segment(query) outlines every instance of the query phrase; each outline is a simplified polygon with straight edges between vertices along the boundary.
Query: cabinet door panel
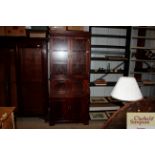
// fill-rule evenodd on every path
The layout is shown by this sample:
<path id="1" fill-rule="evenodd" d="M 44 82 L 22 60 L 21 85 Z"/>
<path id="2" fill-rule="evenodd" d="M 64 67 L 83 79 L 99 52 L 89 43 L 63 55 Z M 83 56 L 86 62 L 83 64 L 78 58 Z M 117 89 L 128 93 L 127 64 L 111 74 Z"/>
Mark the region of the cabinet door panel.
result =
<path id="1" fill-rule="evenodd" d="M 89 84 L 88 80 L 72 80 L 71 84 L 72 88 L 72 94 L 76 97 L 85 96 L 89 94 Z"/>
<path id="2" fill-rule="evenodd" d="M 16 111 L 18 111 L 18 102 L 17 97 L 18 99 L 17 94 L 17 75 L 16 60 L 15 49 L 11 49 L 9 50 L 10 52 L 10 57 L 11 55 L 10 62 L 10 84 L 9 88 L 10 90 L 10 102 L 11 106 L 12 106 L 16 107 Z"/>
<path id="3" fill-rule="evenodd" d="M 79 76 L 85 76 L 86 74 L 86 53 L 85 55 L 84 51 L 81 51 L 77 52 L 73 52 L 72 55 L 72 73 L 75 77 L 77 74 L 77 76 L 81 75 Z"/>
<path id="4" fill-rule="evenodd" d="M 70 82 L 67 80 L 52 80 L 51 83 L 51 96 L 54 97 L 60 97 L 58 98 L 67 97 L 69 94 L 70 96 L 71 87 Z"/>
<path id="5" fill-rule="evenodd" d="M 17 111 L 17 97 L 16 92 L 17 94 L 16 83 L 16 77 L 15 54 L 15 49 L 13 48 L 0 48 L 0 106 L 15 106 Z M 11 86 L 14 85 L 13 87 Z"/>
<path id="6" fill-rule="evenodd" d="M 51 68 L 53 68 L 51 72 L 51 78 L 54 78 L 58 76 L 59 78 L 60 74 L 62 76 L 67 76 L 67 64 L 53 64 L 53 67 Z"/>
<path id="7" fill-rule="evenodd" d="M 81 109 L 81 102 L 80 98 L 72 98 L 71 100 L 70 98 L 70 103 L 66 106 L 70 107 L 68 108 L 68 112 L 69 118 L 73 121 L 80 121 Z"/>
<path id="8" fill-rule="evenodd" d="M 44 94 L 44 90 L 42 89 L 43 87 L 42 88 L 42 83 L 34 82 L 29 82 L 27 83 L 23 83 L 22 86 L 22 96 L 23 112 L 25 115 L 29 114 L 33 115 L 37 114 L 40 115 L 44 114 L 45 99 Z"/>
<path id="9" fill-rule="evenodd" d="M 57 98 L 54 99 L 53 97 L 51 105 L 52 103 L 51 116 L 52 116 L 51 119 L 55 118 L 54 119 L 54 121 L 72 121 L 76 122 L 74 121 L 79 121 L 80 119 L 80 100 L 78 98 L 74 99 L 69 98 L 59 99 L 61 98 L 57 99 L 59 98 L 55 99 Z"/>
<path id="10" fill-rule="evenodd" d="M 72 50 L 75 51 L 86 51 L 86 39 L 81 37 L 76 37 L 72 39 Z"/>
<path id="11" fill-rule="evenodd" d="M 65 120 L 65 112 L 64 114 L 66 100 L 64 99 L 56 98 L 52 98 L 51 102 L 50 117 L 50 121 L 54 122 L 60 120 Z"/>
<path id="12" fill-rule="evenodd" d="M 19 48 L 20 62 L 20 81 L 21 93 L 20 91 L 21 97 L 21 110 L 22 114 L 27 115 L 42 115 L 45 113 L 47 104 L 46 101 L 46 96 L 47 98 L 46 91 L 47 93 L 46 88 L 45 75 L 46 71 L 44 70 L 45 62 L 46 57 L 43 56 L 44 52 L 46 53 L 46 51 L 44 51 L 44 47 L 42 42 L 36 40 L 36 41 L 22 43 Z"/>
<path id="13" fill-rule="evenodd" d="M 81 113 L 80 114 L 82 115 L 80 115 L 82 122 L 85 122 L 83 123 L 88 124 L 89 118 L 89 113 L 90 99 L 88 95 L 82 98 L 81 99 Z"/>
<path id="14" fill-rule="evenodd" d="M 80 96 L 84 95 L 84 93 L 83 82 L 80 80 L 75 80 L 73 81 L 72 82 L 72 94 L 75 96 Z"/>
<path id="15" fill-rule="evenodd" d="M 52 78 L 56 76 L 62 75 L 67 76 L 68 68 L 68 52 L 52 52 L 51 55 L 52 56 L 51 61 L 52 64 L 51 69 L 51 74 Z"/>
<path id="16" fill-rule="evenodd" d="M 68 50 L 68 39 L 65 37 L 54 37 L 52 40 L 52 50 L 57 51 L 63 51 Z"/>
<path id="17" fill-rule="evenodd" d="M 0 106 L 6 106 L 6 99 L 5 88 L 5 84 L 1 82 L 0 83 Z"/>
<path id="18" fill-rule="evenodd" d="M 7 93 L 8 95 L 7 90 L 7 68 L 6 61 L 7 63 L 6 58 L 7 56 L 5 52 L 4 54 L 4 49 L 0 49 L 1 50 L 0 53 L 0 106 L 5 106 L 5 105 L 7 98 Z"/>
<path id="19" fill-rule="evenodd" d="M 21 77 L 22 81 L 42 81 L 43 70 L 42 69 L 42 50 L 38 48 L 24 48 L 23 50 L 22 48 L 21 57 Z"/>
<path id="20" fill-rule="evenodd" d="M 86 46 L 87 40 L 84 38 L 74 38 L 76 39 L 72 39 L 71 42 L 71 48 L 72 46 L 71 53 L 71 61 L 70 59 L 71 63 L 71 70 L 72 76 L 86 76 L 87 71 L 86 69 L 87 65 L 87 61 L 86 52 L 87 51 Z"/>
<path id="21" fill-rule="evenodd" d="M 69 42 L 67 38 L 63 37 L 54 37 L 51 41 L 51 48 L 50 52 L 51 58 L 50 57 L 51 65 L 51 78 L 54 78 L 58 76 L 67 76 L 68 72 L 68 58 L 69 46 Z"/>

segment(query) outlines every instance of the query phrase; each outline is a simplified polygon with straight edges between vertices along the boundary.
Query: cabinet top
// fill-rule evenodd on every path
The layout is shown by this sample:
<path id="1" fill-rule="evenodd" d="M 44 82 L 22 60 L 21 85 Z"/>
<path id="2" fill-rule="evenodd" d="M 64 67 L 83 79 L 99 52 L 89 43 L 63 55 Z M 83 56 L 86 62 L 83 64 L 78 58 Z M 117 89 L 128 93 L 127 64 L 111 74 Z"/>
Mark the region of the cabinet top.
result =
<path id="1" fill-rule="evenodd" d="M 74 36 L 78 37 L 76 36 L 85 37 L 90 37 L 90 33 L 89 32 L 81 31 L 70 31 L 56 30 L 52 30 L 54 31 L 50 31 L 51 36 Z"/>

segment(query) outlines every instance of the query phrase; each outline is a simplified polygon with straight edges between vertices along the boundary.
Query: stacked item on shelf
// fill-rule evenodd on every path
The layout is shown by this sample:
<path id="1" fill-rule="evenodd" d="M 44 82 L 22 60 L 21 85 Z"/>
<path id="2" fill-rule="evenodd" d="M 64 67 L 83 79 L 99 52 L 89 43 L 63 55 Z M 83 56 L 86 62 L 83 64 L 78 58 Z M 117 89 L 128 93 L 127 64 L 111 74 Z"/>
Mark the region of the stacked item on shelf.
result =
<path id="1" fill-rule="evenodd" d="M 102 79 L 99 79 L 95 81 L 95 85 L 107 85 L 107 84 L 106 80 Z"/>
<path id="2" fill-rule="evenodd" d="M 145 79 L 147 80 L 142 80 L 142 83 L 145 85 L 151 85 L 155 84 L 155 82 L 151 80 L 149 80 Z"/>
<path id="3" fill-rule="evenodd" d="M 116 100 L 109 96 L 105 97 L 100 97 L 102 96 L 96 97 L 94 96 L 90 98 L 90 104 L 91 102 L 89 110 L 90 118 L 92 120 L 104 120 L 109 118 L 110 114 L 111 114 L 117 110 L 122 106 L 122 103 L 120 101 Z"/>

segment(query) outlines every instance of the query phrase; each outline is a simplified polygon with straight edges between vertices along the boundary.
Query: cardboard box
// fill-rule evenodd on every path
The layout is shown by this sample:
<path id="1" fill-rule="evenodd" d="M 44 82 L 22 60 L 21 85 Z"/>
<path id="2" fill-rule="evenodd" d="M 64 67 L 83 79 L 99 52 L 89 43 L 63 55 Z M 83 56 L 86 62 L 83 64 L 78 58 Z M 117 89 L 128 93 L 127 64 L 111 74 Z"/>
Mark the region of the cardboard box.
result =
<path id="1" fill-rule="evenodd" d="M 32 38 L 46 38 L 46 32 L 30 32 L 29 37 Z"/>
<path id="2" fill-rule="evenodd" d="M 66 31 L 66 26 L 50 26 L 50 30 L 62 30 Z"/>
<path id="3" fill-rule="evenodd" d="M 5 27 L 4 26 L 0 26 L 0 36 L 5 36 Z"/>
<path id="4" fill-rule="evenodd" d="M 5 27 L 6 36 L 26 36 L 26 31 L 24 26 L 9 26 Z"/>
<path id="5" fill-rule="evenodd" d="M 67 26 L 67 30 L 82 31 L 84 31 L 84 26 Z"/>

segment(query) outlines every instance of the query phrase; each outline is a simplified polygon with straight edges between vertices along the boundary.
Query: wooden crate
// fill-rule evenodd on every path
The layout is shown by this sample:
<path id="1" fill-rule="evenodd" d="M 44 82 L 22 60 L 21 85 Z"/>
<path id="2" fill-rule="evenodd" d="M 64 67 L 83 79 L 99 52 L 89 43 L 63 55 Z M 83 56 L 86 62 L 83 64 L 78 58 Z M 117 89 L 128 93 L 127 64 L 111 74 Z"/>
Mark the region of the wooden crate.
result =
<path id="1" fill-rule="evenodd" d="M 0 26 L 0 36 L 5 36 L 5 27 L 4 26 Z"/>
<path id="2" fill-rule="evenodd" d="M 6 36 L 26 36 L 26 31 L 24 26 L 9 26 L 5 27 Z"/>
<path id="3" fill-rule="evenodd" d="M 80 31 L 84 31 L 84 26 L 67 26 L 67 30 Z"/>

